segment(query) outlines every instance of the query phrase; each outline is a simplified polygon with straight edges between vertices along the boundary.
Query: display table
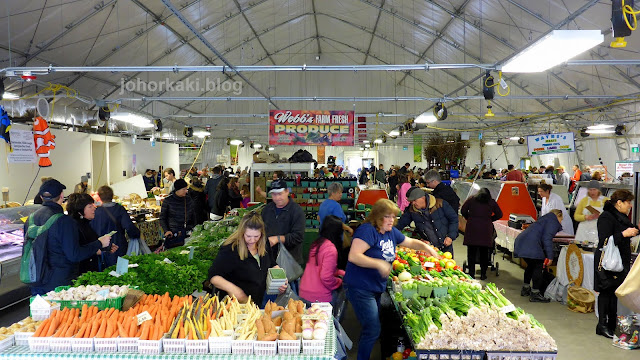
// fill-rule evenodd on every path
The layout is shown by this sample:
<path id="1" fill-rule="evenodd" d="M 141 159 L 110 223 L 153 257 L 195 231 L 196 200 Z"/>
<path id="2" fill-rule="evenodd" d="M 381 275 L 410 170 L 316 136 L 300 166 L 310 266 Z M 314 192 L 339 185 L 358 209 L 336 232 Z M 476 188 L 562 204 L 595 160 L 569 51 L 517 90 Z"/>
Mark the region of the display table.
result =
<path id="1" fill-rule="evenodd" d="M 506 249 L 510 252 L 514 252 L 514 245 L 516 237 L 520 234 L 523 230 L 513 228 L 508 226 L 508 220 L 498 220 L 494 222 L 494 227 L 496 231 L 496 244 Z M 562 232 L 558 232 L 552 241 L 559 243 L 567 244 L 572 242 L 573 236 Z"/>
<path id="2" fill-rule="evenodd" d="M 582 251 L 583 275 L 582 287 L 593 292 L 594 286 L 594 253 Z M 556 276 L 560 284 L 566 287 L 569 283 L 569 281 L 566 269 L 567 253 L 567 246 L 562 246 L 557 262 L 557 269 Z"/>

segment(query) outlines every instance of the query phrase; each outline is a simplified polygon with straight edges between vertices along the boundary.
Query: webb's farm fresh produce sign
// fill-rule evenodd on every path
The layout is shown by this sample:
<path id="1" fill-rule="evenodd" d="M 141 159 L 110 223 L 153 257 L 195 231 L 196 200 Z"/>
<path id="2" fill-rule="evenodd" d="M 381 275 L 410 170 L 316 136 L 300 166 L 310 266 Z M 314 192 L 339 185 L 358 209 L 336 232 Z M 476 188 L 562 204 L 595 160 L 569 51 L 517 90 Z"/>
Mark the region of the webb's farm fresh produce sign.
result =
<path id="1" fill-rule="evenodd" d="M 354 146 L 354 111 L 299 110 L 270 110 L 269 119 L 269 145 L 314 145 L 337 146 Z"/>

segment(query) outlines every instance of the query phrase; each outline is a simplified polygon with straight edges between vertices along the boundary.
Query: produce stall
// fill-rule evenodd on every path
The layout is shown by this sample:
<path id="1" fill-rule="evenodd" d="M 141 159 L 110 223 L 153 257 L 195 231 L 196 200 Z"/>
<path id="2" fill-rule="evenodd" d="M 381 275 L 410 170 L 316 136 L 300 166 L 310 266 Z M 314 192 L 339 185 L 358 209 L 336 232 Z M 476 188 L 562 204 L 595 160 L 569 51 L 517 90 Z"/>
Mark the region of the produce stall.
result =
<path id="1" fill-rule="evenodd" d="M 489 284 L 483 289 L 481 284 L 473 280 L 461 271 L 442 254 L 438 258 L 428 257 L 419 251 L 398 247 L 398 261 L 409 258 L 406 265 L 394 267 L 390 278 L 388 290 L 396 309 L 401 316 L 412 346 L 420 359 L 449 359 L 453 356 L 481 360 L 486 356 L 490 359 L 526 358 L 531 359 L 554 359 L 558 353 L 556 343 L 546 331 L 543 325 L 536 321 L 533 317 L 511 303 L 494 284 Z"/>

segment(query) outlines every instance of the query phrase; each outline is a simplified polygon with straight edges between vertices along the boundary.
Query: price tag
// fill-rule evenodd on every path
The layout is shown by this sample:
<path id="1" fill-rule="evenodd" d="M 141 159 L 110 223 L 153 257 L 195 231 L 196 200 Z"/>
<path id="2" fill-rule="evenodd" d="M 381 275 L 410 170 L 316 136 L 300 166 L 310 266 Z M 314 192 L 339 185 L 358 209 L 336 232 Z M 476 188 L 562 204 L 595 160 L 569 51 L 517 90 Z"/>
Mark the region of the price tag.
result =
<path id="1" fill-rule="evenodd" d="M 425 262 L 425 266 L 428 268 L 431 268 L 435 266 L 435 263 L 431 262 Z"/>
<path id="2" fill-rule="evenodd" d="M 120 275 L 122 275 L 128 272 L 128 270 L 129 260 L 122 257 L 118 257 L 117 260 L 116 268 L 115 272 L 119 274 Z"/>
<path id="3" fill-rule="evenodd" d="M 515 305 L 511 304 L 509 305 L 504 307 L 500 309 L 501 312 L 505 314 L 515 311 L 516 309 Z"/>
<path id="4" fill-rule="evenodd" d="M 116 271 L 112 271 L 108 274 L 115 277 L 120 277 L 121 275 L 116 272 Z"/>
<path id="5" fill-rule="evenodd" d="M 140 265 L 133 263 L 135 264 L 130 264 L 129 263 L 128 268 L 135 268 L 139 266 Z"/>
<path id="6" fill-rule="evenodd" d="M 96 295 L 99 295 L 105 298 L 107 298 L 109 294 L 109 289 L 103 289 L 105 290 L 101 290 L 96 293 Z"/>
<path id="7" fill-rule="evenodd" d="M 163 261 L 168 264 L 172 264 L 173 262 L 167 258 L 166 257 Z"/>
<path id="8" fill-rule="evenodd" d="M 190 253 L 191 252 L 187 250 L 183 250 L 178 254 L 183 255 L 185 255 Z"/>
<path id="9" fill-rule="evenodd" d="M 189 252 L 188 260 L 192 260 L 194 256 L 194 249 L 195 247 L 193 246 L 189 246 L 190 251 Z"/>
<path id="10" fill-rule="evenodd" d="M 138 326 L 142 324 L 144 322 L 152 319 L 151 315 L 147 312 L 149 311 L 145 311 L 137 315 Z"/>

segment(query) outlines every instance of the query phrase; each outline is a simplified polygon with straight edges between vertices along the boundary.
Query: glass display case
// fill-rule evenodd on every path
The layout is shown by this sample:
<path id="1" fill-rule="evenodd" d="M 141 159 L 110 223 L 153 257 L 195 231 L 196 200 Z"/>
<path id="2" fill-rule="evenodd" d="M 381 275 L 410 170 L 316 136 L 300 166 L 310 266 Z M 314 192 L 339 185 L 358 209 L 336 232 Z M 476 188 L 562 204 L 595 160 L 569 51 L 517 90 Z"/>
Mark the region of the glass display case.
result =
<path id="1" fill-rule="evenodd" d="M 28 205 L 30 206 L 17 207 L 0 209 L 0 309 L 12 304 L 25 298 L 30 296 L 29 288 L 19 281 L 20 260 L 23 244 L 23 227 L 27 217 L 32 213 L 41 208 L 41 205 Z"/>

